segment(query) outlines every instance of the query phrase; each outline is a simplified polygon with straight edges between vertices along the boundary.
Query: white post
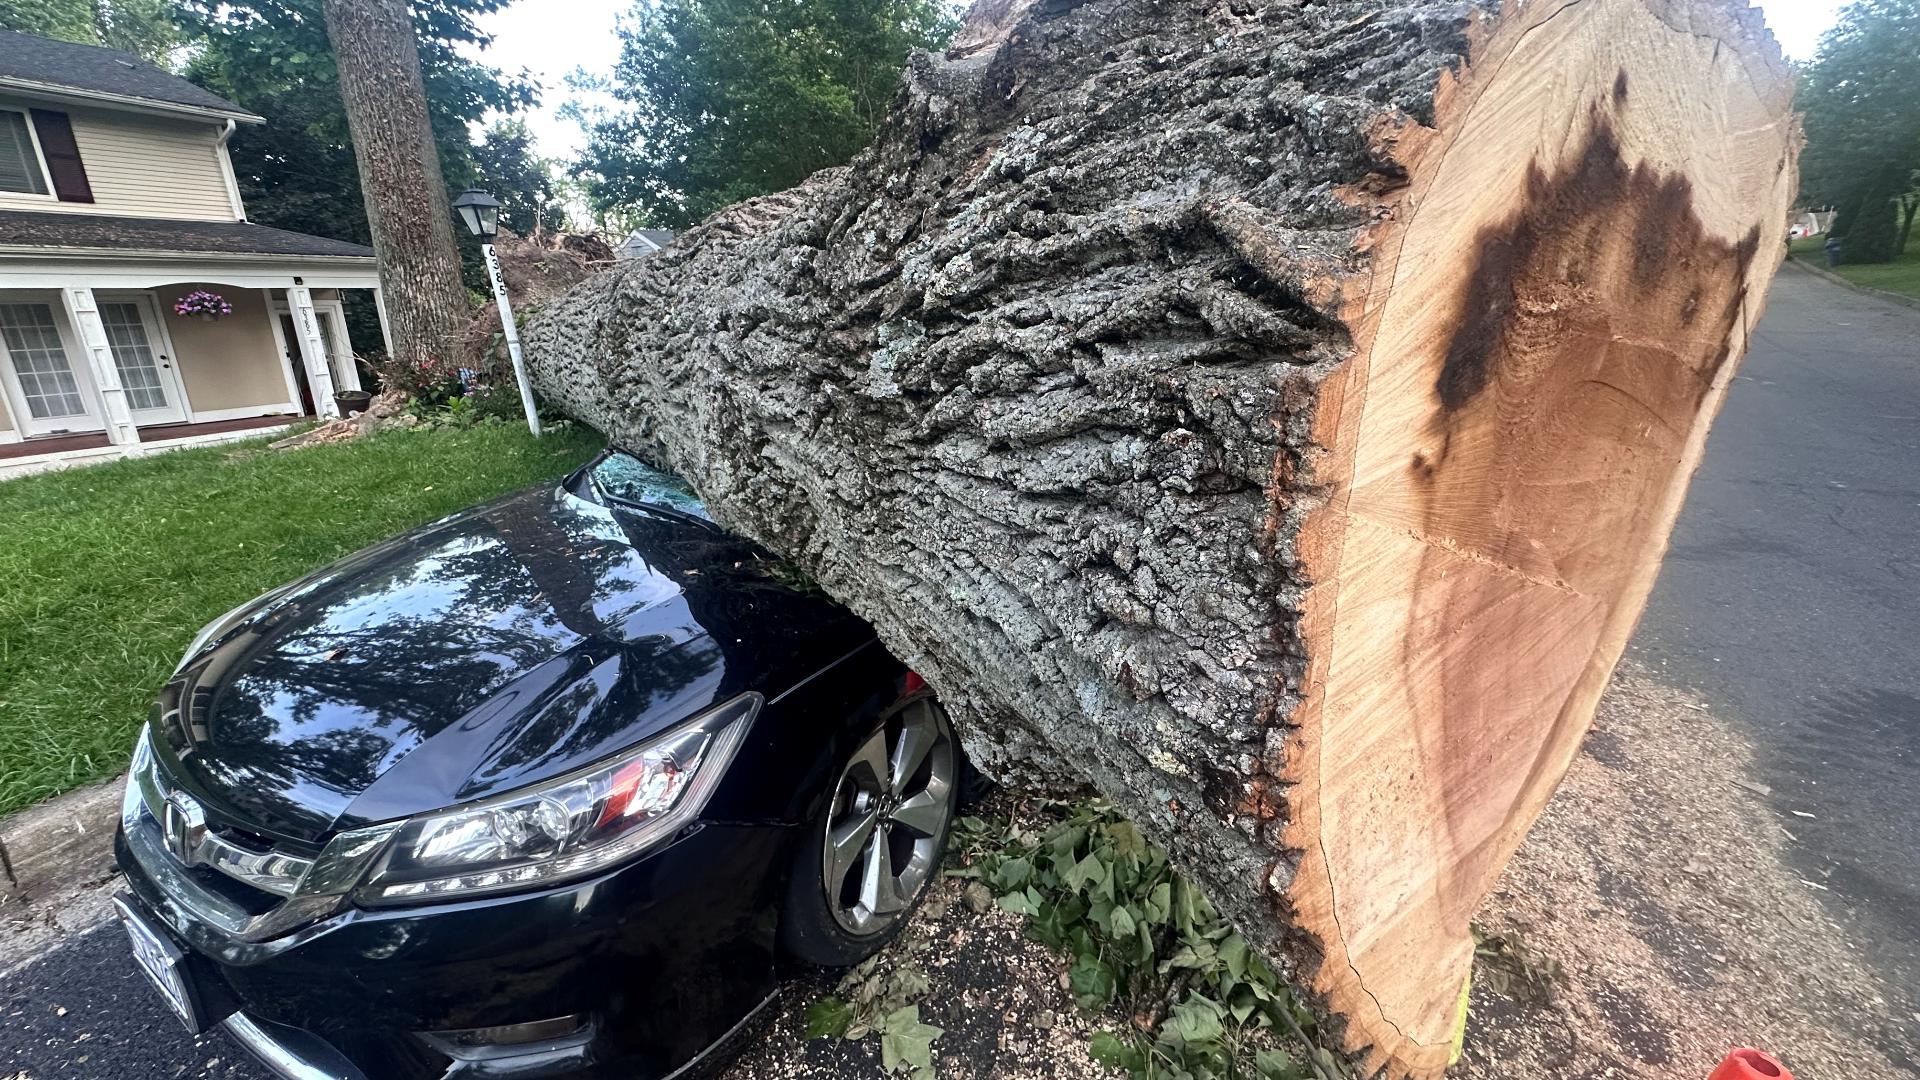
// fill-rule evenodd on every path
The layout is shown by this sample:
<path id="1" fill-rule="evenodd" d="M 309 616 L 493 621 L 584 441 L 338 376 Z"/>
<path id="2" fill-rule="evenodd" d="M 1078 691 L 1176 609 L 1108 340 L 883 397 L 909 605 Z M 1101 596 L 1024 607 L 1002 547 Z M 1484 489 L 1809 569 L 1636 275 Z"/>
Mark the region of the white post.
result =
<path id="1" fill-rule="evenodd" d="M 80 339 L 88 368 L 100 399 L 107 436 L 112 445 L 132 445 L 140 442 L 138 430 L 133 419 L 92 289 L 84 287 L 70 287 L 61 289 L 62 301 L 69 319 Z"/>
<path id="2" fill-rule="evenodd" d="M 537 438 L 542 432 L 532 388 L 525 366 L 518 333 L 494 244 L 483 242 L 481 246 L 484 260 L 488 269 L 500 316 L 503 330 L 529 429 Z"/>
<path id="3" fill-rule="evenodd" d="M 320 334 L 310 288 L 302 284 L 294 284 L 287 289 L 290 310 L 293 314 L 301 354 L 315 401 L 316 413 L 322 418 L 332 418 L 340 415 L 334 397 L 331 362 Z"/>
<path id="4" fill-rule="evenodd" d="M 371 290 L 381 330 L 384 348 L 389 358 L 393 357 L 393 346 L 387 311 L 384 302 L 384 293 L 382 288 L 376 285 Z"/>
<path id="5" fill-rule="evenodd" d="M 344 301 L 334 300 L 323 310 L 316 307 L 316 320 L 321 326 L 333 330 L 330 338 L 323 334 L 323 344 L 330 339 L 332 344 L 331 355 L 338 362 L 334 372 L 338 377 L 337 391 L 358 391 L 363 390 L 349 332 L 345 324 Z"/>

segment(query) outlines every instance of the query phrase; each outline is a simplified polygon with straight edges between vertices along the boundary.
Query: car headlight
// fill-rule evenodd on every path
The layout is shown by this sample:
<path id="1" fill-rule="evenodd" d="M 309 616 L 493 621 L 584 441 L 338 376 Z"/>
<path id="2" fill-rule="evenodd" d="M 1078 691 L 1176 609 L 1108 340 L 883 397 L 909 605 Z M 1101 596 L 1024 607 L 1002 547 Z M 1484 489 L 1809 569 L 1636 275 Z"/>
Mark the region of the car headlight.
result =
<path id="1" fill-rule="evenodd" d="M 368 905 L 408 903 L 537 887 L 596 873 L 676 833 L 700 814 L 764 702 L 760 693 L 747 693 L 715 707 L 614 760 L 510 794 L 411 818 L 403 823 L 355 898 Z"/>

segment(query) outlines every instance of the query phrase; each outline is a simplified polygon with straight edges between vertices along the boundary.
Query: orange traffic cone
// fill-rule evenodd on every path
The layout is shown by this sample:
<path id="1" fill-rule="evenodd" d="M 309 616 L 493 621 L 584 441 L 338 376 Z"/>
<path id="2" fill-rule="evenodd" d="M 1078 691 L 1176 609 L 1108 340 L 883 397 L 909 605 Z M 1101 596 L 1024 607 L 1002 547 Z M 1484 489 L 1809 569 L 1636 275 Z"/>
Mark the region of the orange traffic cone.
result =
<path id="1" fill-rule="evenodd" d="M 1739 1048 L 1731 1051 L 1719 1066 L 1709 1075 L 1708 1080 L 1793 1080 L 1790 1072 L 1776 1060 L 1760 1050 L 1748 1048 Z"/>

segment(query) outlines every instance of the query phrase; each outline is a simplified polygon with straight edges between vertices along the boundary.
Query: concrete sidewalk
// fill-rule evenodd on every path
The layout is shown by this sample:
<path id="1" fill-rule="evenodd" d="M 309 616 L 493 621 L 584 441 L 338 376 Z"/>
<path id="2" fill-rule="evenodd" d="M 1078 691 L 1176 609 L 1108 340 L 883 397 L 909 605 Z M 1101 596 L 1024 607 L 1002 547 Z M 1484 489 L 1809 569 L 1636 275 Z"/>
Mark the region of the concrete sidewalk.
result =
<path id="1" fill-rule="evenodd" d="M 0 953 L 0 974 L 10 973 L 71 935 L 108 917 L 117 880 L 111 847 L 125 781 L 123 777 L 93 784 L 0 820 Z"/>

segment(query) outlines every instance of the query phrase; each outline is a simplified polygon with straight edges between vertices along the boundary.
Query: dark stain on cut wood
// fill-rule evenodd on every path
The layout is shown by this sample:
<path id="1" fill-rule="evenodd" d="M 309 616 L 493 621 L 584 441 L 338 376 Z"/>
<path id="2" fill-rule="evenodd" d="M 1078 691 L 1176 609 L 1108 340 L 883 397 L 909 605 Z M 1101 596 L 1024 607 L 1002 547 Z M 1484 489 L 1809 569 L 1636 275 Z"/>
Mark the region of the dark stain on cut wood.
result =
<path id="1" fill-rule="evenodd" d="M 1463 288 L 1455 322 L 1435 388 L 1444 412 L 1456 413 L 1484 391 L 1500 365 L 1543 344 L 1528 312 L 1560 312 L 1559 322 L 1571 328 L 1570 310 L 1589 309 L 1600 315 L 1672 307 L 1681 326 L 1690 326 L 1709 286 L 1731 286 L 1722 317 L 1730 323 L 1744 299 L 1741 283 L 1759 242 L 1757 228 L 1736 245 L 1708 234 L 1695 212 L 1692 180 L 1681 174 L 1663 174 L 1647 164 L 1628 167 L 1610 118 L 1595 112 L 1591 130 L 1571 170 L 1551 177 L 1535 162 L 1529 165 L 1522 207 L 1509 219 L 1484 230 L 1477 240 L 1477 257 Z M 1630 253 L 1626 272 L 1635 296 L 1617 295 L 1617 267 L 1608 265 L 1608 249 L 1623 238 Z M 1615 82 L 1616 99 L 1625 92 L 1625 72 Z M 1568 237 L 1589 238 L 1579 249 L 1565 242 Z"/>
<path id="2" fill-rule="evenodd" d="M 1629 91 L 1629 83 L 1627 74 L 1624 69 L 1619 69 L 1613 85 L 1612 96 L 1615 107 L 1624 106 L 1627 100 Z"/>
<path id="3" fill-rule="evenodd" d="M 1696 285 L 1683 304 L 1681 310 L 1681 322 L 1683 326 L 1691 326 L 1697 316 L 1702 293 L 1702 289 Z"/>

